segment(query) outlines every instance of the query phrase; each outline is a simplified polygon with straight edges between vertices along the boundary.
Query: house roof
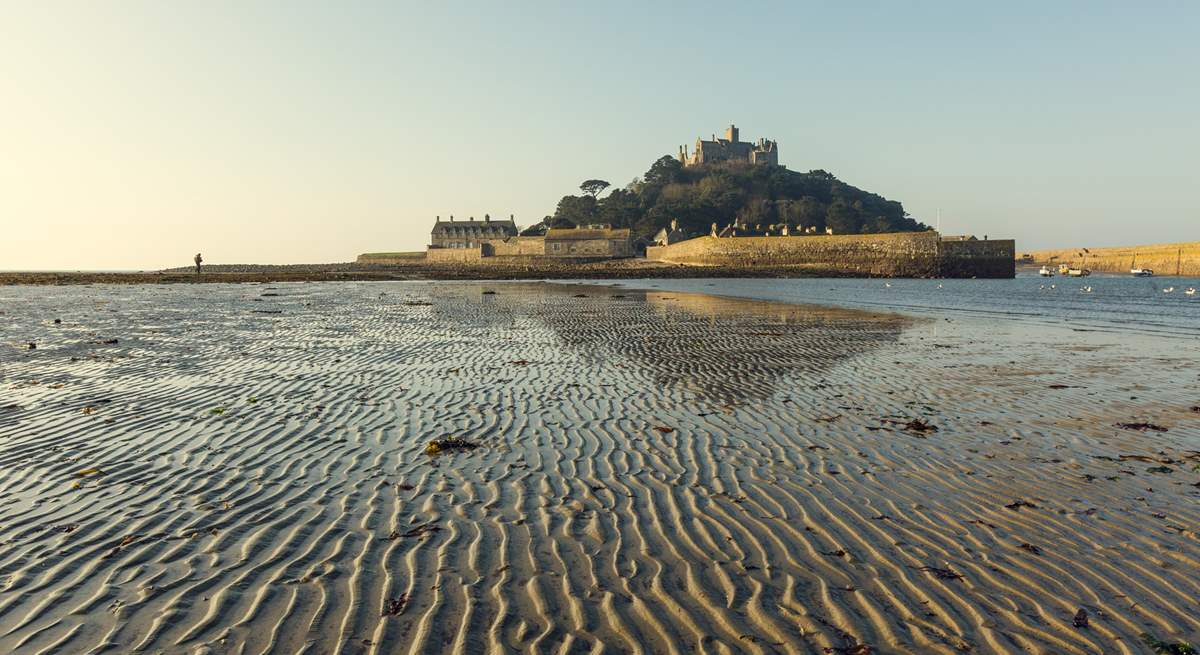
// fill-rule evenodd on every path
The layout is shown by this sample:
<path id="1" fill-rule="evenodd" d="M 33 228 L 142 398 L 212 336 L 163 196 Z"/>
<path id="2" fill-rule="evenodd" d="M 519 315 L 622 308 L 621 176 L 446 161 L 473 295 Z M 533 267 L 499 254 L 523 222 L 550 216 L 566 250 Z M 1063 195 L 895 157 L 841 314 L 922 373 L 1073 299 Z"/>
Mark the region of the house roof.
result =
<path id="1" fill-rule="evenodd" d="M 630 229 L 625 228 L 592 229 L 588 228 L 551 228 L 546 233 L 546 240 L 573 240 L 596 239 L 627 239 L 630 235 Z"/>
<path id="2" fill-rule="evenodd" d="M 494 219 L 489 221 L 436 221 L 432 229 L 432 233 L 437 233 L 449 230 L 489 230 L 496 232 L 516 234 L 517 230 L 515 222 L 509 219 L 497 220 Z"/>

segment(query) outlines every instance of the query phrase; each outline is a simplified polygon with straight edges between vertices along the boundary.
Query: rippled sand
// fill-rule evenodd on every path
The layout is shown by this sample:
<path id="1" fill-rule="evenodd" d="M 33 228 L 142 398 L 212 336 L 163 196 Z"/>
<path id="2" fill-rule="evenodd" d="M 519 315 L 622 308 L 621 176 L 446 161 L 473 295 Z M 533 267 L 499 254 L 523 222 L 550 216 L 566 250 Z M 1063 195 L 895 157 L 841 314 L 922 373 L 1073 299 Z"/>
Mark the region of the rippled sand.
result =
<path id="1" fill-rule="evenodd" d="M 507 283 L 349 283 L 182 287 L 4 288 L 0 318 L 0 652 L 425 653 L 752 653 L 1151 652 L 1147 639 L 1200 641 L 1200 409 L 1197 342 L 1023 327 L 1018 322 L 922 319 L 675 293 Z M 427 455 L 426 443 L 449 435 L 481 444 L 478 449 Z M 1168 432 L 1118 429 L 1118 422 L 1152 422 Z"/>

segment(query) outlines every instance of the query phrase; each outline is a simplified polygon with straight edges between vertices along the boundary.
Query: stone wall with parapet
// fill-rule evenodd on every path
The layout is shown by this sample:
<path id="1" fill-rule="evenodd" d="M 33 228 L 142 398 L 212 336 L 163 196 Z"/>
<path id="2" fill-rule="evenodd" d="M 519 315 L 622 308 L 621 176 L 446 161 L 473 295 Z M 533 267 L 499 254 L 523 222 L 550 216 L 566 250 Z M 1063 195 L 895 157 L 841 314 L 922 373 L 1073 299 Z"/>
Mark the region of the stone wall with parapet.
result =
<path id="1" fill-rule="evenodd" d="M 420 263 L 425 261 L 425 251 L 413 251 L 409 252 L 388 252 L 364 253 L 357 256 L 356 263 L 361 264 L 390 265 Z"/>
<path id="2" fill-rule="evenodd" d="M 1015 241 L 1010 239 L 993 240 L 939 241 L 939 276 L 949 278 L 1010 278 L 1015 276 Z"/>
<path id="3" fill-rule="evenodd" d="M 827 235 L 760 237 L 701 237 L 663 246 L 653 246 L 647 249 L 647 259 L 688 265 L 772 268 L 788 267 L 817 269 L 845 275 L 914 277 L 932 277 L 937 275 L 937 234 L 932 231 L 906 233 L 859 235 Z"/>
<path id="4" fill-rule="evenodd" d="M 990 241 L 944 242 L 935 231 L 854 235 L 823 235 L 776 237 L 701 237 L 665 246 L 653 246 L 647 249 L 647 259 L 684 265 L 782 269 L 791 268 L 825 272 L 832 275 L 904 277 L 1012 277 L 1015 270 L 1012 240 Z"/>
<path id="5" fill-rule="evenodd" d="M 490 239 L 481 242 L 483 247 L 483 256 L 487 257 L 494 256 L 529 256 L 545 254 L 545 238 L 541 236 L 516 236 L 505 239 Z"/>
<path id="6" fill-rule="evenodd" d="M 426 261 L 432 263 L 479 263 L 483 260 L 482 247 L 477 246 L 472 248 L 429 248 L 425 254 Z"/>

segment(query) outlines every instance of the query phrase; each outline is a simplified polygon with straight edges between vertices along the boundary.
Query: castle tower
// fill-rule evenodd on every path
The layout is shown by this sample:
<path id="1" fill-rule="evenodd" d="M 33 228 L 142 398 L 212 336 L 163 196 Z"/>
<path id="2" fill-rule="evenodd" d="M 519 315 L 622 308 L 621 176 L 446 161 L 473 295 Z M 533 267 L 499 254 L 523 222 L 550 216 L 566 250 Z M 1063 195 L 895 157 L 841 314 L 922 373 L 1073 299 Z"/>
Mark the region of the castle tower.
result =
<path id="1" fill-rule="evenodd" d="M 739 131 L 735 125 L 731 124 L 727 129 L 725 134 L 725 138 L 732 143 L 737 143 L 739 139 Z"/>

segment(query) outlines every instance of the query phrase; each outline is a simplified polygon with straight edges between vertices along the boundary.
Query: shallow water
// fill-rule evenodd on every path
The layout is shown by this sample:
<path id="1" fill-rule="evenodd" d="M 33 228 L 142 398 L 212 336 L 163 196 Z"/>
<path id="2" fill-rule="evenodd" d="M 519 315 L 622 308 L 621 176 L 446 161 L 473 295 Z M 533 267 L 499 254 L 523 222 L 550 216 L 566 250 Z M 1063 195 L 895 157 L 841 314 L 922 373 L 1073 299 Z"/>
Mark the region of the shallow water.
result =
<path id="1" fill-rule="evenodd" d="M 1146 278 L 1097 274 L 1084 278 L 1042 278 L 1034 273 L 1022 272 L 1013 280 L 831 279 L 659 279 L 624 282 L 631 287 L 701 292 L 788 302 L 801 302 L 853 308 L 888 309 L 917 314 L 975 315 L 986 318 L 1002 318 L 1043 324 L 1200 338 L 1200 278 Z M 1187 288 L 1197 289 L 1196 295 L 1185 295 Z"/>

